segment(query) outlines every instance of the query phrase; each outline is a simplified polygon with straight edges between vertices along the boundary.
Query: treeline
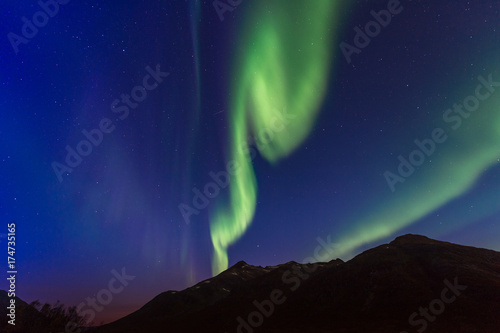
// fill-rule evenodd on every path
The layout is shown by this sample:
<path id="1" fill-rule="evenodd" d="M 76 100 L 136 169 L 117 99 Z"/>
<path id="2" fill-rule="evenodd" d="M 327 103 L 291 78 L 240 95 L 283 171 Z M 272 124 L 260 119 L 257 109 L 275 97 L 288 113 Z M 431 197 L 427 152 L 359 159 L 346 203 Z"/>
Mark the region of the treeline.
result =
<path id="1" fill-rule="evenodd" d="M 26 333 L 30 332 L 45 333 L 79 333 L 85 331 L 83 327 L 85 323 L 84 318 L 77 313 L 76 306 L 67 307 L 59 301 L 54 304 L 45 303 L 41 304 L 38 300 L 28 304 L 19 304 L 16 310 L 16 318 L 15 325 L 6 324 L 0 331 L 8 333 Z"/>

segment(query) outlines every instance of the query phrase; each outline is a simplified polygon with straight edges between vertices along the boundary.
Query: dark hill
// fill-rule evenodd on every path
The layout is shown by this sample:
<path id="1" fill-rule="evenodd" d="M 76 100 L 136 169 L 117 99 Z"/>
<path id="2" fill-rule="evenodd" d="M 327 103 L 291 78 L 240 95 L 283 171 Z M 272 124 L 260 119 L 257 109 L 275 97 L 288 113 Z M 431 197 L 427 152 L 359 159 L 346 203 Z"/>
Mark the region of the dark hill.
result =
<path id="1" fill-rule="evenodd" d="M 8 312 L 7 306 L 9 306 L 11 299 L 6 291 L 0 289 L 0 314 L 1 318 L 0 323 L 0 332 L 12 333 L 39 332 L 47 332 L 50 328 L 50 321 L 38 311 L 18 297 L 15 297 L 15 305 L 16 309 L 15 314 L 15 325 L 11 325 L 7 322 L 12 319 L 7 316 Z"/>
<path id="2" fill-rule="evenodd" d="M 96 329 L 94 333 L 171 332 L 239 332 L 243 333 L 260 332 L 381 332 L 461 332 L 500 333 L 500 253 L 490 250 L 464 246 L 433 240 L 419 235 L 404 235 L 391 242 L 366 251 L 346 263 L 339 259 L 327 263 L 301 264 L 293 262 L 271 267 L 257 267 L 240 262 L 214 278 L 203 281 L 194 286 L 179 292 L 169 291 L 159 295 L 139 310 L 124 318 Z"/>

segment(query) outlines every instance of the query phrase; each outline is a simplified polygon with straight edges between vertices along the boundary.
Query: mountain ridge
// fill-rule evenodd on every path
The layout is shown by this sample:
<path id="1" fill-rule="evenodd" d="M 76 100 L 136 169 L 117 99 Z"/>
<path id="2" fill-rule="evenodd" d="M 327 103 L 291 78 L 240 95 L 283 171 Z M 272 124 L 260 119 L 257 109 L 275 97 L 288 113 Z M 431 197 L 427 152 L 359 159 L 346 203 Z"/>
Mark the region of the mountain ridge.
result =
<path id="1" fill-rule="evenodd" d="M 396 238 L 390 242 L 365 251 L 346 262 L 336 259 L 326 263 L 302 264 L 293 262 L 267 267 L 253 266 L 243 261 L 238 262 L 220 274 L 179 292 L 168 291 L 178 296 L 176 302 L 151 304 L 153 300 L 137 311 L 133 317 L 128 316 L 96 329 L 94 333 L 132 332 L 162 332 L 166 328 L 171 332 L 238 332 L 242 333 L 263 332 L 414 332 L 424 328 L 424 322 L 420 315 L 410 323 L 409 317 L 440 296 L 447 284 L 466 285 L 467 289 L 434 320 L 425 322 L 426 332 L 439 332 L 450 331 L 491 333 L 500 331 L 500 252 L 439 241 L 421 235 L 407 234 Z M 265 304 L 271 315 L 267 316 L 259 308 L 259 304 Z M 169 311 L 173 308 L 188 309 L 172 315 Z M 257 317 L 257 327 L 248 323 Z M 278 303 L 269 303 L 274 298 Z"/>
<path id="2" fill-rule="evenodd" d="M 492 250 L 443 242 L 419 235 L 407 234 L 396 238 L 390 242 L 367 250 L 346 262 L 339 259 L 323 262 L 301 264 L 293 261 L 273 266 L 253 266 L 241 260 L 219 274 L 180 291 L 169 290 L 159 294 L 136 311 L 114 322 L 87 330 L 94 333 L 177 332 L 196 332 L 200 331 L 217 333 L 230 332 L 245 333 L 264 332 L 268 333 L 313 332 L 330 333 L 365 332 L 382 333 L 445 332 L 500 333 L 500 252 Z M 0 304 L 5 303 L 6 292 L 0 292 Z M 32 327 L 43 327 L 49 325 L 45 322 Z M 37 313 L 32 313 L 29 318 L 38 318 Z"/>

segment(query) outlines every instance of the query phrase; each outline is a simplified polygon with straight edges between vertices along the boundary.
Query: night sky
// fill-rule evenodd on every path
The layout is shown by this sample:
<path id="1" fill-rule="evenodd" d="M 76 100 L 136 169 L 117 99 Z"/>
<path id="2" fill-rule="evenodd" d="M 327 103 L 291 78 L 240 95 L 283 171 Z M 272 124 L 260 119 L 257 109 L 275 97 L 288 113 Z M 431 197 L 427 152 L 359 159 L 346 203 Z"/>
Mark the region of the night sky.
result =
<path id="1" fill-rule="evenodd" d="M 139 308 L 162 291 L 183 289 L 209 277 L 242 260 L 254 265 L 274 265 L 311 256 L 320 239 L 336 244 L 330 258 L 348 259 L 364 250 L 410 232 L 446 241 L 500 250 L 500 38 L 499 1 L 417 1 L 263 0 L 65 1 L 43 8 L 35 0 L 3 1 L 0 5 L 0 202 L 2 251 L 6 251 L 7 223 L 16 222 L 17 295 L 25 300 L 78 305 L 108 286 L 114 270 L 136 277 L 97 314 L 96 323 L 117 319 Z M 1 260 L 2 276 L 6 273 L 6 260 Z M 9 289 L 3 277 L 0 289 Z"/>

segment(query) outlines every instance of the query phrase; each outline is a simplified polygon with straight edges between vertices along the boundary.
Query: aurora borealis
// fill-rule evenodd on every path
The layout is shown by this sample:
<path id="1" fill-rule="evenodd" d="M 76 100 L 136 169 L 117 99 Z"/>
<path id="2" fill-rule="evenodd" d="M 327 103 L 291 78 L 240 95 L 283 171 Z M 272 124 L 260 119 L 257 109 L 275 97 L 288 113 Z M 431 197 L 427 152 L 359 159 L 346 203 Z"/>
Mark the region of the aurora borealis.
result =
<path id="1" fill-rule="evenodd" d="M 0 202 L 3 224 L 0 239 L 3 248 L 9 222 L 17 222 L 19 296 L 27 301 L 61 302 L 75 306 L 107 285 L 112 269 L 136 276 L 96 317 L 97 322 L 119 318 L 137 309 L 163 291 L 184 289 L 242 260 L 262 267 L 310 257 L 318 237 L 331 239 L 337 246 L 332 258 L 348 259 L 364 250 L 409 232 L 451 242 L 500 250 L 500 176 L 500 26 L 498 1 L 400 1 L 401 10 L 375 35 L 347 61 L 341 43 L 355 44 L 356 37 L 381 11 L 396 7 L 394 0 L 355 1 L 319 0 L 301 1 L 273 0 L 218 1 L 190 0 L 185 1 L 66 2 L 28 42 L 12 47 L 8 33 L 23 34 L 23 24 L 42 8 L 35 0 L 0 4 L 1 22 L 0 155 Z M 114 127 L 71 172 L 54 173 L 53 162 L 64 163 L 70 146 L 78 153 L 77 145 L 99 126 L 107 118 Z M 139 88 L 154 82 L 143 78 L 157 68 L 166 73 L 155 89 Z M 116 110 L 127 105 L 127 117 Z M 397 182 L 387 182 L 388 171 Z"/>
<path id="2" fill-rule="evenodd" d="M 258 17 L 260 30 L 244 27 L 249 37 L 243 36 L 240 59 L 236 60 L 234 79 L 232 83 L 235 88 L 234 100 L 230 102 L 232 109 L 230 119 L 230 157 L 242 168 L 231 182 L 230 189 L 231 196 L 226 209 L 222 211 L 217 211 L 211 222 L 211 235 L 215 250 L 214 255 L 213 273 L 217 274 L 228 268 L 227 248 L 243 234 L 252 220 L 255 210 L 257 186 L 254 171 L 249 158 L 245 156 L 248 136 L 263 138 L 264 145 L 257 145 L 260 154 L 270 162 L 275 163 L 295 150 L 305 139 L 314 125 L 319 108 L 324 96 L 332 55 L 332 45 L 335 41 L 335 35 L 331 31 L 331 22 L 338 22 L 342 6 L 328 0 L 318 1 L 313 7 L 303 2 L 298 2 L 288 5 L 286 11 L 281 12 L 282 2 L 254 2 L 254 19 L 247 24 L 252 24 Z M 276 125 L 274 121 L 281 109 L 285 109 L 284 116 L 279 117 L 280 125 Z M 248 50 L 244 45 L 252 45 Z M 313 24 L 309 19 L 315 17 Z"/>

